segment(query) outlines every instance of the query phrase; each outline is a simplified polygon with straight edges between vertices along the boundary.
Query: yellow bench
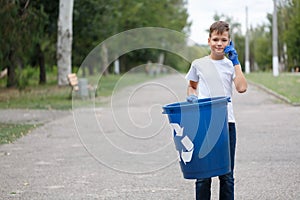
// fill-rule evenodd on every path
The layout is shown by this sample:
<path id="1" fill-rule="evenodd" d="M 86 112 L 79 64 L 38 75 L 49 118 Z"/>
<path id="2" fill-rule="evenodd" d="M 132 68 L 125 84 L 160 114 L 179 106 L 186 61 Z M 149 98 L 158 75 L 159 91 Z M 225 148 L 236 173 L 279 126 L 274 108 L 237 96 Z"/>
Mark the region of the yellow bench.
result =
<path id="1" fill-rule="evenodd" d="M 69 85 L 71 86 L 74 91 L 79 91 L 78 80 L 77 75 L 75 73 L 69 74 L 68 74 L 67 78 L 68 76 Z"/>

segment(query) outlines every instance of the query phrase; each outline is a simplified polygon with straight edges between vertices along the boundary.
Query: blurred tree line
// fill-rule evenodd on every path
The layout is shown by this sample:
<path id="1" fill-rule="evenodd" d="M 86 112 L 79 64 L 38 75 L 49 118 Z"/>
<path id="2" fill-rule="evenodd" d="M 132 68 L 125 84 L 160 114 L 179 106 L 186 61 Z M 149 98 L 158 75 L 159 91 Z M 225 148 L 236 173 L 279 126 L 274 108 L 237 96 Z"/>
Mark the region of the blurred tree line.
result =
<path id="1" fill-rule="evenodd" d="M 280 68 L 281 71 L 292 71 L 296 67 L 300 67 L 300 0 L 279 0 L 277 4 L 278 34 L 278 48 Z M 249 28 L 250 41 L 250 65 L 251 71 L 270 71 L 272 68 L 272 19 L 273 13 L 268 13 L 267 16 L 268 23 Z M 241 30 L 241 24 L 234 21 L 231 17 L 221 14 L 216 13 L 213 18 L 216 20 L 225 20 L 230 24 L 232 33 L 231 32 L 232 38 L 239 53 L 239 59 L 241 63 L 245 63 L 245 36 Z"/>
<path id="2" fill-rule="evenodd" d="M 280 71 L 291 71 L 296 67 L 300 67 L 300 33 L 299 35 L 300 27 L 300 0 L 281 0 L 277 2 L 278 45 L 278 55 L 279 59 Z M 250 41 L 251 39 L 250 48 L 251 54 L 250 59 L 252 70 L 272 70 L 272 22 L 273 14 L 269 13 L 267 16 L 269 23 L 259 26 L 255 28 L 250 27 Z"/>
<path id="3" fill-rule="evenodd" d="M 56 61 L 57 22 L 59 9 L 59 0 L 50 1 L 46 0 L 0 0 L 0 70 L 8 68 L 7 88 L 25 84 L 32 74 L 39 71 L 39 84 L 46 84 L 46 71 L 55 70 Z M 120 32 L 139 27 L 162 27 L 188 33 L 190 25 L 185 0 L 112 0 L 75 0 L 73 14 L 73 39 L 72 60 L 73 70 L 80 66 L 83 60 L 93 48 L 106 39 Z M 281 0 L 278 5 L 279 59 L 283 70 L 290 70 L 294 67 L 300 65 L 300 0 Z M 272 66 L 272 14 L 268 14 L 267 18 L 269 23 L 250 28 L 250 59 L 251 71 L 258 70 L 270 70 Z M 146 63 L 148 61 L 157 62 L 161 50 L 142 50 L 129 53 L 120 57 L 120 64 L 121 72 L 126 72 L 133 66 Z M 245 37 L 241 30 L 241 25 L 228 17 L 216 14 L 213 19 L 217 20 L 225 18 L 231 25 L 233 39 L 238 50 L 241 63 L 245 63 Z M 170 65 L 180 70 L 186 70 L 186 63 L 177 56 L 166 53 L 164 64 Z M 34 70 L 26 74 L 22 73 L 26 67 Z M 93 73 L 93 68 L 89 67 L 87 73 Z"/>
<path id="4" fill-rule="evenodd" d="M 56 54 L 57 24 L 59 8 L 59 0 L 50 1 L 46 0 L 0 0 L 0 22 L 2 26 L 0 30 L 0 70 L 7 68 L 8 72 L 7 87 L 13 87 L 23 83 L 19 83 L 24 75 L 22 72 L 24 68 L 32 68 L 39 69 L 40 76 L 39 83 L 42 84 L 46 83 L 46 71 L 52 69 L 56 64 Z M 72 65 L 74 68 L 79 67 L 84 59 L 93 48 L 106 39 L 120 32 L 139 27 L 162 27 L 183 32 L 187 32 L 190 25 L 187 20 L 188 16 L 185 0 L 138 0 L 134 1 L 128 0 L 75 0 L 73 12 L 73 34 Z M 160 52 L 150 51 L 145 50 L 124 55 L 120 58 L 121 73 L 129 70 L 131 66 L 148 61 L 157 62 L 157 58 Z M 166 62 L 169 61 L 176 64 L 176 67 L 180 67 L 182 61 L 174 55 L 172 59 L 166 58 Z M 25 78 L 30 78 L 30 74 L 27 74 Z M 93 69 L 89 69 L 88 72 L 92 73 Z"/>

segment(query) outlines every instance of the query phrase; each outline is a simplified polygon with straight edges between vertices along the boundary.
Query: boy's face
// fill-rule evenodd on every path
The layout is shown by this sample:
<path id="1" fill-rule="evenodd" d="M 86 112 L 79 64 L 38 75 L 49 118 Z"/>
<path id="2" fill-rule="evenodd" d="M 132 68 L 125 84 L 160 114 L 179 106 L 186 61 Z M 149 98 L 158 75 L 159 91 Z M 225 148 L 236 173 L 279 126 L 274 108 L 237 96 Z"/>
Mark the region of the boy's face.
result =
<path id="1" fill-rule="evenodd" d="M 224 57 L 224 49 L 228 44 L 229 46 L 229 33 L 226 31 L 221 34 L 219 34 L 215 31 L 211 33 L 211 37 L 208 38 L 208 45 L 209 45 L 211 50 L 211 54 L 212 58 L 216 59 L 220 59 Z"/>

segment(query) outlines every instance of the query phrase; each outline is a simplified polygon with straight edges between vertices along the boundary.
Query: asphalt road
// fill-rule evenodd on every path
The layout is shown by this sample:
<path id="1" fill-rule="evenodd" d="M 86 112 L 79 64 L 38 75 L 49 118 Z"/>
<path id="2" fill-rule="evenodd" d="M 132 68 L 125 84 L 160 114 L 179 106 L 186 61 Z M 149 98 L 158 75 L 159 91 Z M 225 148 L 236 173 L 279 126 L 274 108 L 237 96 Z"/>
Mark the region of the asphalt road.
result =
<path id="1" fill-rule="evenodd" d="M 184 100 L 186 92 L 184 78 L 173 75 L 115 93 L 106 107 L 85 109 L 77 107 L 71 112 L 52 111 L 6 110 L 0 110 L 0 121 L 5 122 L 28 123 L 45 123 L 27 135 L 11 144 L 0 145 L 0 199 L 12 199 L 33 200 L 48 199 L 52 200 L 67 199 L 156 199 L 194 199 L 194 180 L 184 180 L 177 161 L 177 156 L 172 140 L 172 132 L 168 124 L 166 116 L 161 114 L 161 106 L 173 102 Z M 300 120 L 300 107 L 291 106 L 282 102 L 257 88 L 250 85 L 246 94 L 234 94 L 233 102 L 237 123 L 237 146 L 235 176 L 235 189 L 236 199 L 255 200 L 290 200 L 300 199 Z M 218 178 L 213 178 L 212 199 L 218 199 Z"/>

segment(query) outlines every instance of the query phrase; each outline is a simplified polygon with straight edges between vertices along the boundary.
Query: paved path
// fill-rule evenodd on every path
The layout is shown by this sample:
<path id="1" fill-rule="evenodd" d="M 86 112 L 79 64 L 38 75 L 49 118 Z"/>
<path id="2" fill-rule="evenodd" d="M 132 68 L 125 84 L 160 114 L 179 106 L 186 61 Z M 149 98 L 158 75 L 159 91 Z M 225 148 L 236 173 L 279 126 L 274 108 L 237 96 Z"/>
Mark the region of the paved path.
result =
<path id="1" fill-rule="evenodd" d="M 194 181 L 183 179 L 179 167 L 171 138 L 171 132 L 166 120 L 166 116 L 161 115 L 161 105 L 175 101 L 184 99 L 185 91 L 184 81 L 179 78 L 170 76 L 135 88 L 126 90 L 112 97 L 110 106 L 92 109 L 75 109 L 73 113 L 63 112 L 55 112 L 48 114 L 36 114 L 42 116 L 30 121 L 34 123 L 41 122 L 46 124 L 14 143 L 0 146 L 0 199 L 18 199 L 31 200 L 49 199 L 53 200 L 66 199 L 163 199 L 194 199 Z M 254 200 L 285 199 L 300 199 L 300 127 L 299 123 L 300 115 L 300 108 L 281 103 L 277 99 L 251 86 L 246 94 L 234 95 L 235 110 L 237 121 L 238 136 L 236 166 L 236 199 Z M 0 110 L 0 120 L 13 122 L 8 116 L 12 115 L 10 110 Z M 217 199 L 218 181 L 214 177 L 213 182 L 213 199 Z M 24 112 L 35 113 L 30 111 L 15 110 L 12 112 L 21 114 L 16 122 L 24 122 Z"/>
<path id="2" fill-rule="evenodd" d="M 33 124 L 44 124 L 65 116 L 70 115 L 70 111 L 49 110 L 39 110 L 19 109 L 0 109 L 0 122 L 8 123 L 12 123 Z"/>

